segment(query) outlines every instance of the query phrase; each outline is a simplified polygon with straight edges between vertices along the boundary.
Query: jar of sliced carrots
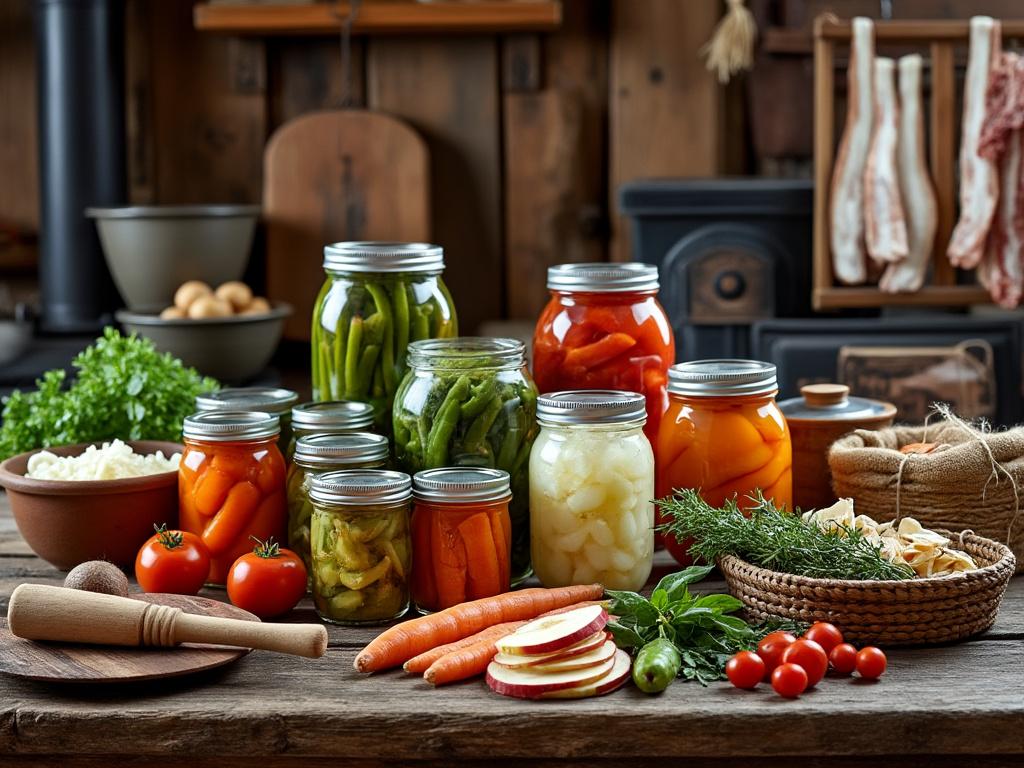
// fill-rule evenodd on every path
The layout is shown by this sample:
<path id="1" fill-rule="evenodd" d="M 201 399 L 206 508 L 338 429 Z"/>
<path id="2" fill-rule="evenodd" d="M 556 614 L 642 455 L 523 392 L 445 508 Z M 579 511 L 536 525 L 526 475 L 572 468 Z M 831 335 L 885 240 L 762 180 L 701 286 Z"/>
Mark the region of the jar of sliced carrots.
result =
<path id="1" fill-rule="evenodd" d="M 582 389 L 607 389 L 637 392 L 645 395 L 647 415 L 645 432 L 653 444 L 661 417 L 667 406 L 666 385 L 668 368 L 675 360 L 675 347 L 671 325 L 664 310 L 656 298 L 659 286 L 657 266 L 645 264 L 582 263 L 557 265 L 548 269 L 548 287 L 551 297 L 536 326 L 533 342 L 533 373 L 540 393 Z"/>
<path id="2" fill-rule="evenodd" d="M 697 489 L 709 504 L 717 507 L 737 495 L 741 508 L 752 491 L 759 489 L 778 506 L 792 507 L 792 447 L 786 420 L 776 403 L 777 383 L 775 366 L 765 362 L 745 360 L 707 360 L 677 364 L 669 370 L 669 407 L 661 423 L 656 445 L 657 469 L 656 492 L 659 498 L 677 489 Z M 692 562 L 687 553 L 690 544 L 665 537 L 665 546 L 682 565 Z"/>
<path id="3" fill-rule="evenodd" d="M 313 509 L 311 522 L 312 594 L 318 615 L 326 621 L 341 624 L 373 624 L 389 621 L 405 613 L 409 605 L 409 580 L 412 563 L 410 528 L 411 478 L 405 473 L 383 470 L 353 469 L 315 475 L 311 478 L 309 494 Z"/>
<path id="4" fill-rule="evenodd" d="M 185 446 L 179 467 L 179 505 L 180 527 L 201 537 L 211 556 L 209 584 L 223 585 L 234 560 L 252 550 L 254 536 L 264 541 L 272 537 L 283 542 L 286 530 L 285 462 L 276 442 L 280 431 L 278 417 L 267 413 L 253 412 L 209 411 L 185 418 L 183 432 Z"/>
<path id="5" fill-rule="evenodd" d="M 497 595 L 510 590 L 511 523 L 509 515 L 510 477 L 506 471 L 483 468 L 442 468 L 418 472 L 413 479 L 414 510 L 412 520 L 413 544 L 413 598 L 418 611 L 426 613 L 450 607 L 466 601 Z"/>

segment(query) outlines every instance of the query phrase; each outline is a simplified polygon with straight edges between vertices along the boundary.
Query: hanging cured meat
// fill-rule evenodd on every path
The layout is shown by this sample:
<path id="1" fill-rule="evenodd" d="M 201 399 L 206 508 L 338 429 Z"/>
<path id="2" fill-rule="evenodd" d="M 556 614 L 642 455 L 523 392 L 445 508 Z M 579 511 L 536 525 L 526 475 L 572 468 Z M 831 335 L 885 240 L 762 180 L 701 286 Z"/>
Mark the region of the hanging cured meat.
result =
<path id="1" fill-rule="evenodd" d="M 923 285 L 932 253 L 937 225 L 937 204 L 925 157 L 925 143 L 921 88 L 923 61 L 919 54 L 901 57 L 898 62 L 900 107 L 897 158 L 900 191 L 906 220 L 907 257 L 899 262 L 888 266 L 880 281 L 880 290 L 890 293 L 917 291 Z"/>
<path id="2" fill-rule="evenodd" d="M 895 62 L 889 58 L 875 58 L 874 63 L 873 98 L 873 128 L 864 179 L 865 244 L 869 256 L 877 263 L 897 262 L 907 257 L 908 249 L 906 225 L 898 178 L 897 147 L 899 112 L 895 84 Z"/>
<path id="3" fill-rule="evenodd" d="M 970 49 L 964 89 L 960 162 L 960 217 L 953 232 L 947 251 L 950 260 L 956 267 L 969 268 L 977 266 L 985 250 L 985 243 L 996 206 L 999 191 L 996 163 L 979 153 L 981 133 L 986 113 L 986 98 L 990 73 L 1000 53 L 1000 24 L 990 17 L 973 17 L 970 23 Z"/>
<path id="4" fill-rule="evenodd" d="M 830 200 L 830 239 L 834 274 L 840 282 L 848 284 L 862 284 L 868 275 L 864 245 L 864 176 L 872 134 L 873 114 L 873 76 L 874 42 L 873 24 L 870 19 L 858 17 L 853 20 L 853 32 L 848 70 L 848 105 L 846 121 L 833 172 Z"/>

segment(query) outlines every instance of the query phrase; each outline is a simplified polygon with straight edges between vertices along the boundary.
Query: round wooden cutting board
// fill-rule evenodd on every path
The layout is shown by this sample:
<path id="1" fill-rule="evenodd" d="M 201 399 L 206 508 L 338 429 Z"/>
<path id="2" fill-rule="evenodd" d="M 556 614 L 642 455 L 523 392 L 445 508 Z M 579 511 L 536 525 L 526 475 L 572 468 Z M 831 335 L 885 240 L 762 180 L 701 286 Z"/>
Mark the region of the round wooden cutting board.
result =
<path id="1" fill-rule="evenodd" d="M 62 683 L 117 683 L 158 679 L 209 670 L 233 662 L 249 653 L 251 649 L 211 645 L 183 644 L 174 648 L 144 648 L 79 645 L 30 641 L 15 637 L 8 629 L 6 619 L 0 619 L 0 672 L 27 679 Z M 207 598 L 166 594 L 140 594 L 129 595 L 135 599 L 177 607 L 194 614 L 259 621 L 253 614 L 231 605 Z"/>

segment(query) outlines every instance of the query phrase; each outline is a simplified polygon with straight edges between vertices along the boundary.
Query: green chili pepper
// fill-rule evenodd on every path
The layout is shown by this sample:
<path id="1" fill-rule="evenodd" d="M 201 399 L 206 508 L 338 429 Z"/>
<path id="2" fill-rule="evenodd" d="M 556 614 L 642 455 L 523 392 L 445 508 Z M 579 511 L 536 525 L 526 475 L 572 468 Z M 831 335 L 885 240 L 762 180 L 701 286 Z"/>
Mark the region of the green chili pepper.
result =
<path id="1" fill-rule="evenodd" d="M 463 374 L 456 381 L 449 390 L 435 416 L 430 432 L 427 445 L 425 458 L 428 466 L 433 467 L 440 467 L 446 464 L 449 451 L 448 443 L 458 423 L 462 401 L 468 396 L 470 385 L 470 378 Z"/>
<path id="2" fill-rule="evenodd" d="M 658 638 L 644 645 L 638 653 L 633 665 L 632 674 L 633 679 L 638 688 L 647 693 L 658 693 L 665 690 L 675 679 L 683 663 L 680 654 L 672 642 L 665 638 Z"/>
<path id="3" fill-rule="evenodd" d="M 464 420 L 476 417 L 481 413 L 491 400 L 497 388 L 497 382 L 494 377 L 490 377 L 483 381 L 471 387 L 472 395 L 470 399 L 462 405 L 461 412 L 461 418 Z"/>
<path id="4" fill-rule="evenodd" d="M 480 415 L 475 418 L 466 431 L 462 443 L 463 450 L 471 453 L 476 451 L 490 430 L 502 408 L 502 401 L 499 395 L 495 394 Z"/>

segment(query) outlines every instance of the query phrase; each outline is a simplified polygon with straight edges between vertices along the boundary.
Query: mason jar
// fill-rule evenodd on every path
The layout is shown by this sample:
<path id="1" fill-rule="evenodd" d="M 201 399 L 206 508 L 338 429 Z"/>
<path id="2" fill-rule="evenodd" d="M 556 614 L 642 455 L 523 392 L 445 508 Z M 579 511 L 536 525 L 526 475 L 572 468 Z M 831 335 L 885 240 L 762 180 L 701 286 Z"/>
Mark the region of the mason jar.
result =
<path id="1" fill-rule="evenodd" d="M 380 435 L 359 432 L 347 434 L 327 434 L 298 437 L 292 463 L 288 467 L 286 484 L 288 504 L 288 546 L 300 556 L 307 567 L 307 572 L 312 573 L 310 538 L 312 507 L 309 497 L 309 485 L 314 474 L 347 469 L 385 468 L 389 454 L 388 440 Z"/>
<path id="2" fill-rule="evenodd" d="M 327 401 L 304 403 L 291 408 L 292 439 L 285 454 L 287 461 L 292 460 L 298 438 L 315 435 L 337 435 L 369 431 L 374 425 L 374 410 L 369 404 L 356 401 Z"/>
<path id="3" fill-rule="evenodd" d="M 314 306 L 311 343 L 314 400 L 359 400 L 374 406 L 378 431 L 389 434 L 392 401 L 406 370 L 407 345 L 414 340 L 454 337 L 458 331 L 455 307 L 441 276 L 444 269 L 443 248 L 426 243 L 340 242 L 324 247 L 325 281 Z"/>
<path id="4" fill-rule="evenodd" d="M 373 624 L 386 622 L 402 616 L 409 607 L 409 580 L 412 566 L 410 528 L 411 479 L 406 473 L 367 469 L 338 471 L 312 476 L 309 493 L 313 508 L 311 525 L 312 593 L 318 615 L 327 622 L 342 624 Z"/>
<path id="5" fill-rule="evenodd" d="M 272 414 L 278 418 L 280 427 L 278 445 L 282 454 L 286 454 L 292 438 L 291 411 L 300 398 L 296 392 L 284 388 L 264 387 L 234 387 L 201 394 L 196 397 L 196 410 L 201 412 L 208 411 L 252 411 Z"/>
<path id="6" fill-rule="evenodd" d="M 541 428 L 530 457 L 530 505 L 532 562 L 537 577 L 546 588 L 599 582 L 610 589 L 639 591 L 651 573 L 654 544 L 654 454 L 643 430 L 646 418 L 644 397 L 637 393 L 608 390 L 577 390 L 541 396 L 538 402 L 538 418 Z"/>
<path id="7" fill-rule="evenodd" d="M 478 467 L 503 470 L 510 475 L 512 498 L 510 505 L 512 548 L 511 582 L 514 586 L 529 577 L 529 456 L 536 434 L 536 387 L 526 367 L 524 343 L 514 339 L 467 337 L 414 342 L 409 348 L 409 371 L 395 396 L 393 429 L 396 457 L 400 468 L 411 474 L 440 467 Z"/>

